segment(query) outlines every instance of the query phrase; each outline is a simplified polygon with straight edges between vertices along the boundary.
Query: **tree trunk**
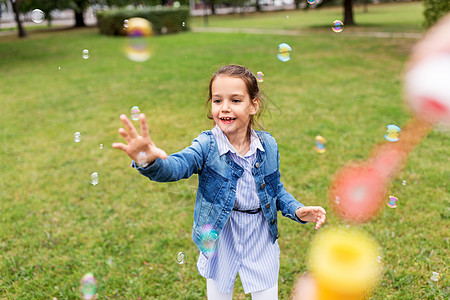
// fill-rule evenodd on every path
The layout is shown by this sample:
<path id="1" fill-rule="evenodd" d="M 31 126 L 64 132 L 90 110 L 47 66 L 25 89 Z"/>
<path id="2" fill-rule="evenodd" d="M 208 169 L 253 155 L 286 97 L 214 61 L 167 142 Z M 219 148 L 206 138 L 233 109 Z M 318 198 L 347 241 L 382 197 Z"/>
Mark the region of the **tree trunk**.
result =
<path id="1" fill-rule="evenodd" d="M 210 1 L 211 13 L 213 15 L 217 14 L 215 12 L 215 0 L 210 0 L 209 3 Z"/>
<path id="2" fill-rule="evenodd" d="M 18 28 L 18 36 L 21 38 L 23 38 L 27 36 L 27 34 L 22 25 L 19 14 L 19 6 L 17 2 L 19 0 L 11 0 L 12 5 L 15 16 L 15 18 Z"/>
<path id="3" fill-rule="evenodd" d="M 299 0 L 295 0 L 295 9 L 299 9 Z"/>
<path id="4" fill-rule="evenodd" d="M 256 2 L 255 7 L 257 12 L 260 12 L 261 11 L 261 7 L 259 3 L 259 0 L 256 0 Z"/>
<path id="5" fill-rule="evenodd" d="M 75 27 L 86 27 L 83 16 L 83 11 L 79 12 L 78 13 L 75 9 Z"/>
<path id="6" fill-rule="evenodd" d="M 353 17 L 353 13 L 352 0 L 344 0 L 344 26 L 348 26 L 355 25 Z"/>

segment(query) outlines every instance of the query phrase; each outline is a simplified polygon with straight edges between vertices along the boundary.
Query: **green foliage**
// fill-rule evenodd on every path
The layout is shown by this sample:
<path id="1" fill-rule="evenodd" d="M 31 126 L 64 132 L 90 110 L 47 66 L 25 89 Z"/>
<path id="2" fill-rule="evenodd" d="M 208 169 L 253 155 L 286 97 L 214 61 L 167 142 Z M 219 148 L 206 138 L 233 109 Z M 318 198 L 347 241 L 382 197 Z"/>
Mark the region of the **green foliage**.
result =
<path id="1" fill-rule="evenodd" d="M 425 6 L 424 13 L 425 19 L 424 26 L 428 28 L 429 27 L 430 27 L 434 24 L 443 16 L 449 12 L 450 12 L 450 1 L 448 0 L 424 0 L 424 8 Z"/>
<path id="2" fill-rule="evenodd" d="M 140 10 L 128 10 L 122 9 L 97 12 L 97 17 L 98 25 L 102 34 L 109 35 L 125 35 L 126 33 L 123 27 L 124 20 L 134 17 L 139 17 L 144 18 L 150 21 L 156 34 L 166 33 L 172 33 L 189 30 L 189 8 L 185 7 L 177 8 L 148 7 Z M 183 22 L 185 22 L 185 26 L 181 26 Z"/>

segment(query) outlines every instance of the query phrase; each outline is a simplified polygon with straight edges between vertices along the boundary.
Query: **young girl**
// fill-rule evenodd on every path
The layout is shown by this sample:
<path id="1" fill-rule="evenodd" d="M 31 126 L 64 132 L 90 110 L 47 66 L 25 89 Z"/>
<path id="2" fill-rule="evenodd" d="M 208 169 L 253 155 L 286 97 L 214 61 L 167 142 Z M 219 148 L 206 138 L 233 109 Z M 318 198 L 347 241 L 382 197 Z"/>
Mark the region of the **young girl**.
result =
<path id="1" fill-rule="evenodd" d="M 193 173 L 198 174 L 199 182 L 194 211 L 193 240 L 200 250 L 197 266 L 200 275 L 207 278 L 207 298 L 215 300 L 232 299 L 234 284 L 238 271 L 245 293 L 252 293 L 252 299 L 277 299 L 278 290 L 279 256 L 277 220 L 277 210 L 281 211 L 282 215 L 300 223 L 315 222 L 318 230 L 324 222 L 326 213 L 322 207 L 314 206 L 304 206 L 288 193 L 280 180 L 278 147 L 274 138 L 267 132 L 253 130 L 254 120 L 260 113 L 259 108 L 262 104 L 256 78 L 247 68 L 237 65 L 229 65 L 221 68 L 213 75 L 209 87 L 209 99 L 211 110 L 208 117 L 214 120 L 215 126 L 212 130 L 202 132 L 189 147 L 169 156 L 155 145 L 150 137 L 144 113 L 140 115 L 141 137 L 125 115 L 119 117 L 128 130 L 120 128 L 119 132 L 128 144 L 114 143 L 113 148 L 122 150 L 133 160 L 132 165 L 143 175 L 154 181 L 163 182 L 174 181 L 190 177 Z M 205 247 L 204 229 L 211 229 L 216 238 L 213 247 Z"/>

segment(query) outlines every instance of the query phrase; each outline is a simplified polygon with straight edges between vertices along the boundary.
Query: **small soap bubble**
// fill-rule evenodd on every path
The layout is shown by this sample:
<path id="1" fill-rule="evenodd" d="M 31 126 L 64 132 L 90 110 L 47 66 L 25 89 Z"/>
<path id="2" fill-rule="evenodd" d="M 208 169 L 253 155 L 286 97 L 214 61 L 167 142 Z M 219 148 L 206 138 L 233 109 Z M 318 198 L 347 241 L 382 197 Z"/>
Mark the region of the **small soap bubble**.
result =
<path id="1" fill-rule="evenodd" d="M 34 9 L 31 14 L 31 18 L 34 23 L 40 23 L 44 21 L 45 15 L 43 11 L 39 9 Z"/>
<path id="2" fill-rule="evenodd" d="M 87 273 L 82 277 L 80 285 L 80 291 L 84 300 L 88 300 L 95 299 L 97 290 L 97 286 L 96 281 L 92 273 Z"/>
<path id="3" fill-rule="evenodd" d="M 287 15 L 286 18 L 289 19 L 289 15 Z"/>
<path id="4" fill-rule="evenodd" d="M 185 27 L 185 22 L 182 22 L 182 27 Z"/>
<path id="5" fill-rule="evenodd" d="M 381 263 L 382 259 L 382 257 L 381 256 L 377 256 L 377 262 L 380 263 Z"/>
<path id="6" fill-rule="evenodd" d="M 91 184 L 95 186 L 96 185 L 99 183 L 99 176 L 97 172 L 93 172 L 95 173 L 92 173 L 90 177 L 91 177 Z"/>
<path id="7" fill-rule="evenodd" d="M 58 66 L 58 70 L 62 69 L 60 68 L 62 67 Z"/>
<path id="8" fill-rule="evenodd" d="M 289 61 L 291 59 L 291 55 L 292 49 L 288 44 L 284 43 L 278 45 L 278 52 L 277 57 L 280 61 L 285 62 Z"/>
<path id="9" fill-rule="evenodd" d="M 173 7 L 175 8 L 179 8 L 181 4 L 179 3 L 181 2 L 176 1 L 173 3 Z"/>
<path id="10" fill-rule="evenodd" d="M 314 4 L 315 0 L 307 0 L 308 4 Z"/>
<path id="11" fill-rule="evenodd" d="M 390 208 L 394 208 L 398 207 L 396 205 L 396 203 L 398 200 L 399 199 L 394 196 L 389 196 L 389 202 L 387 204 Z"/>
<path id="12" fill-rule="evenodd" d="M 187 258 L 186 254 L 183 252 L 178 252 L 177 257 L 176 255 L 176 260 L 178 264 L 184 264 L 186 262 Z"/>
<path id="13" fill-rule="evenodd" d="M 123 23 L 123 27 L 126 28 L 128 28 L 129 24 L 129 20 L 127 19 L 125 19 Z"/>
<path id="14" fill-rule="evenodd" d="M 103 149 L 103 144 L 100 144 L 99 148 L 102 149 Z"/>
<path id="15" fill-rule="evenodd" d="M 74 135 L 74 141 L 78 143 L 79 142 L 81 141 L 81 136 L 80 132 L 75 132 Z"/>
<path id="16" fill-rule="evenodd" d="M 164 27 L 161 28 L 161 33 L 163 34 L 167 34 L 168 32 L 168 28 L 164 26 Z"/>
<path id="17" fill-rule="evenodd" d="M 89 57 L 89 51 L 88 49 L 84 49 L 82 52 L 82 55 L 83 59 L 88 59 Z"/>
<path id="18" fill-rule="evenodd" d="M 406 184 L 406 180 L 402 180 L 402 185 L 405 186 Z"/>
<path id="19" fill-rule="evenodd" d="M 259 82 L 263 82 L 264 80 L 264 74 L 262 72 L 258 71 L 256 75 L 257 81 Z"/>
<path id="20" fill-rule="evenodd" d="M 322 153 L 326 152 L 326 150 L 325 145 L 327 141 L 324 137 L 320 136 L 316 136 L 315 139 L 315 143 L 314 150 L 318 153 Z"/>
<path id="21" fill-rule="evenodd" d="M 340 204 L 340 197 L 339 196 L 335 196 L 335 202 L 336 204 Z"/>
<path id="22" fill-rule="evenodd" d="M 431 280 L 437 282 L 439 280 L 440 276 L 441 275 L 437 272 L 434 272 L 433 270 L 432 275 L 430 278 Z"/>
<path id="23" fill-rule="evenodd" d="M 396 126 L 398 125 L 391 124 L 386 126 L 387 128 L 387 133 L 384 135 L 385 139 L 389 141 L 390 142 L 395 142 L 399 140 L 398 136 L 400 131 L 401 131 L 400 127 Z"/>
<path id="24" fill-rule="evenodd" d="M 135 121 L 139 120 L 139 118 L 140 110 L 138 106 L 133 106 L 130 110 L 131 115 L 131 119 Z"/>
<path id="25" fill-rule="evenodd" d="M 332 30 L 337 33 L 342 32 L 343 30 L 344 24 L 343 22 L 339 20 L 335 20 L 333 23 Z"/>

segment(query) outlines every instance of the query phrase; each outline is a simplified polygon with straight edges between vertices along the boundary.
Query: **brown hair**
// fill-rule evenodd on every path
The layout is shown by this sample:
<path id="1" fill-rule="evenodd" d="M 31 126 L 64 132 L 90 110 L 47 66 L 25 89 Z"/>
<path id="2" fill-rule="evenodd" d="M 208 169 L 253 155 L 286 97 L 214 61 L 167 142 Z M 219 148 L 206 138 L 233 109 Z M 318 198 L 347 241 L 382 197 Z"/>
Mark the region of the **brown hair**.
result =
<path id="1" fill-rule="evenodd" d="M 228 76 L 242 79 L 247 87 L 247 91 L 249 95 L 251 101 L 256 98 L 259 99 L 259 108 L 256 114 L 250 116 L 249 124 L 247 130 L 247 137 L 250 141 L 251 132 L 251 128 L 255 126 L 260 129 L 263 129 L 263 126 L 260 117 L 266 106 L 265 100 L 262 93 L 259 88 L 257 79 L 253 73 L 245 67 L 240 65 L 227 65 L 220 68 L 212 77 L 209 84 L 209 97 L 206 102 L 206 106 L 212 99 L 212 85 L 214 80 L 219 76 Z M 212 120 L 213 118 L 211 113 L 210 106 L 209 107 L 207 117 Z"/>

